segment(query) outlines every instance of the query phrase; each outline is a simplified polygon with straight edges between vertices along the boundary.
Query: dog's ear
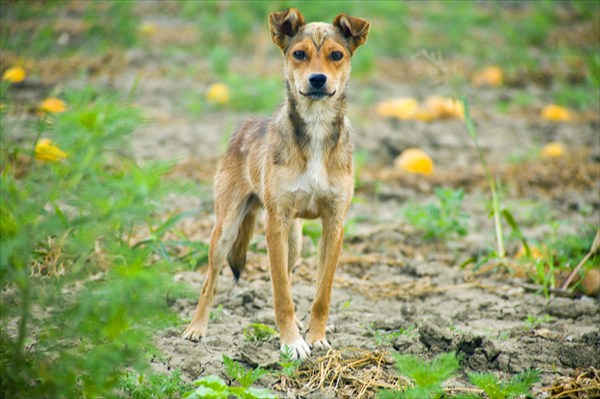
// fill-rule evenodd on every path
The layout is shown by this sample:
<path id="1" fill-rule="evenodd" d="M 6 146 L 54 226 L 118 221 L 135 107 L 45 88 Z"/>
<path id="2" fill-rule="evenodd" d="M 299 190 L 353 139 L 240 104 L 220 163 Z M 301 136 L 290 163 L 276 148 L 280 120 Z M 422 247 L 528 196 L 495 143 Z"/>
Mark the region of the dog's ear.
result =
<path id="1" fill-rule="evenodd" d="M 370 26 L 370 23 L 366 20 L 361 18 L 349 16 L 345 14 L 340 14 L 333 20 L 333 25 L 340 31 L 342 35 L 348 42 L 352 54 L 356 49 L 358 47 L 366 42 Z"/>
<path id="2" fill-rule="evenodd" d="M 274 12 L 269 14 L 269 25 L 273 42 L 278 45 L 281 49 L 285 51 L 292 37 L 298 32 L 299 28 L 305 24 L 305 19 L 301 12 L 295 8 L 291 8 L 287 10 L 279 12 Z"/>

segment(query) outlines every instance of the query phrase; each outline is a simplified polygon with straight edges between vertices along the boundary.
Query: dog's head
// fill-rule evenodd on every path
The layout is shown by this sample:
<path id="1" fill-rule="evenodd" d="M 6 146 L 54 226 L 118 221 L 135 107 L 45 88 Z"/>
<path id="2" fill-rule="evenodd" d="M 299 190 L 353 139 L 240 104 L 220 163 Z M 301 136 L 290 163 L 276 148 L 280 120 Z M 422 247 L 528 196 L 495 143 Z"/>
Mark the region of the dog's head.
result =
<path id="1" fill-rule="evenodd" d="M 296 8 L 291 8 L 285 11 L 271 13 L 268 18 L 273 42 L 281 48 L 285 59 L 287 81 L 292 95 L 314 101 L 338 97 L 342 95 L 348 80 L 350 69 L 350 59 L 357 48 L 366 42 L 370 24 L 364 19 L 341 14 L 334 19 L 333 24 L 321 23 L 306 23 L 303 15 Z"/>

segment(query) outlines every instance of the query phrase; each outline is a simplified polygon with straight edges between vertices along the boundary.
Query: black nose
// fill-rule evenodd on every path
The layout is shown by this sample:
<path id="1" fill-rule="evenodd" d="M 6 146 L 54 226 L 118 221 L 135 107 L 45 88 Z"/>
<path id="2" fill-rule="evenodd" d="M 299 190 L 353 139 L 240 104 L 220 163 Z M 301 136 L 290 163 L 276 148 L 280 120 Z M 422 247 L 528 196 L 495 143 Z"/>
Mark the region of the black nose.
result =
<path id="1" fill-rule="evenodd" d="M 311 85 L 314 89 L 320 89 L 326 84 L 327 80 L 327 76 L 323 74 L 313 74 L 309 76 L 309 81 Z"/>

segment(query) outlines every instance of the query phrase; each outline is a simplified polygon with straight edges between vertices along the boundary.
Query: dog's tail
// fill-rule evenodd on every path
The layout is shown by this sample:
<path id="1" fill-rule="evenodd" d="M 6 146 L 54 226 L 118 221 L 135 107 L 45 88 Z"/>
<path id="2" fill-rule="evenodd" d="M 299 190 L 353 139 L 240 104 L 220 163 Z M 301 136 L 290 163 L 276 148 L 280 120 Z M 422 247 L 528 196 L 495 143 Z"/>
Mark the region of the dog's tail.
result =
<path id="1" fill-rule="evenodd" d="M 238 281 L 241 273 L 244 269 L 246 264 L 246 258 L 248 246 L 253 234 L 257 213 L 257 209 L 249 209 L 241 224 L 235 241 L 231 249 L 228 254 L 227 259 L 229 265 L 233 273 L 235 282 Z"/>

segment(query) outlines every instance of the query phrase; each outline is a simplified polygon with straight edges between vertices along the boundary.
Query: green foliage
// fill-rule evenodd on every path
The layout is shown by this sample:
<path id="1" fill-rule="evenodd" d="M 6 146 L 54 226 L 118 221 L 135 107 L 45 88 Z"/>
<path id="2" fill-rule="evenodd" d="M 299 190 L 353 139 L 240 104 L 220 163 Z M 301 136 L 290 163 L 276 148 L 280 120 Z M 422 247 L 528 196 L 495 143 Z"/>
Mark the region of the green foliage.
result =
<path id="1" fill-rule="evenodd" d="M 271 327 L 260 323 L 252 323 L 247 327 L 243 329 L 243 333 L 246 340 L 251 341 L 269 341 L 277 335 L 277 331 Z"/>
<path id="2" fill-rule="evenodd" d="M 282 102 L 284 89 L 281 82 L 281 78 L 277 76 L 267 77 L 256 77 L 231 74 L 226 77 L 224 81 L 229 87 L 231 91 L 231 99 L 228 106 L 238 111 L 261 112 L 271 112 Z"/>
<path id="3" fill-rule="evenodd" d="M 180 370 L 175 370 L 170 375 L 157 373 L 146 375 L 129 372 L 123 377 L 119 383 L 119 388 L 123 390 L 129 399 L 145 399 L 150 398 L 154 399 L 182 397 L 183 394 L 191 389 L 192 385 L 182 380 Z"/>
<path id="4" fill-rule="evenodd" d="M 226 374 L 233 380 L 237 381 L 242 387 L 247 388 L 254 384 L 255 382 L 268 373 L 268 371 L 263 369 L 259 367 L 251 370 L 247 370 L 239 363 L 233 360 L 225 355 L 223 355 L 224 366 Z"/>
<path id="5" fill-rule="evenodd" d="M 493 373 L 469 373 L 469 379 L 472 384 L 483 390 L 489 399 L 513 399 L 529 393 L 533 385 L 540 380 L 539 374 L 539 370 L 535 369 L 530 369 L 513 376 L 507 381 L 503 382 L 499 381 Z"/>
<path id="6" fill-rule="evenodd" d="M 136 164 L 129 154 L 130 135 L 142 121 L 138 111 L 115 97 L 101 95 L 89 89 L 66 93 L 68 111 L 54 116 L 45 116 L 39 123 L 25 126 L 24 138 L 37 136 L 34 140 L 26 139 L 19 145 L 2 132 L 2 174 L 0 182 L 2 233 L 0 240 L 0 277 L 2 282 L 1 323 L 2 356 L 0 362 L 0 392 L 5 397 L 58 397 L 104 396 L 110 393 L 127 367 L 143 367 L 143 353 L 151 349 L 150 336 L 156 328 L 175 322 L 176 317 L 170 310 L 164 297 L 156 293 L 176 289 L 164 263 L 152 263 L 152 248 L 130 245 L 135 231 L 144 225 L 152 226 L 161 198 L 181 186 L 164 178 L 171 166 L 158 163 Z M 32 158 L 34 144 L 40 137 L 51 138 L 68 156 L 63 161 L 43 162 Z M 27 159 L 25 164 L 19 164 L 16 159 Z M 8 327 L 17 324 L 17 331 Z"/>
<path id="7" fill-rule="evenodd" d="M 295 354 L 293 349 L 289 345 L 284 345 L 280 352 L 280 360 L 278 364 L 281 368 L 281 374 L 287 377 L 290 377 L 296 373 L 297 368 L 301 365 L 302 361 L 301 359 L 294 359 Z"/>
<path id="8" fill-rule="evenodd" d="M 464 193 L 462 189 L 454 190 L 450 188 L 444 188 L 438 187 L 434 189 L 437 203 L 432 203 L 422 206 L 412 204 L 405 210 L 404 215 L 408 222 L 412 225 L 423 231 L 425 239 L 446 239 L 455 236 L 461 236 L 466 235 L 467 231 L 466 222 L 468 218 L 468 214 L 461 210 Z"/>
<path id="9" fill-rule="evenodd" d="M 385 390 L 381 390 L 377 395 L 377 399 L 421 398 L 439 398 L 443 393 L 442 384 L 454 375 L 459 366 L 459 360 L 453 352 L 442 354 L 430 361 L 422 360 L 415 356 L 411 355 L 406 355 L 392 354 L 396 360 L 395 365 L 400 375 L 410 378 L 414 382 L 414 386 L 403 391 Z"/>
<path id="10" fill-rule="evenodd" d="M 527 327 L 532 329 L 537 327 L 542 324 L 550 322 L 553 318 L 549 315 L 545 314 L 538 316 L 528 315 L 526 319 L 525 320 Z"/>
<path id="11" fill-rule="evenodd" d="M 393 331 L 387 331 L 380 329 L 376 329 L 372 326 L 366 326 L 368 333 L 374 337 L 375 343 L 378 346 L 382 346 L 391 345 L 395 342 L 397 338 L 403 335 L 408 335 L 413 334 L 416 326 L 412 325 L 405 329 L 403 328 Z"/>
<path id="12" fill-rule="evenodd" d="M 232 397 L 247 399 L 271 399 L 277 397 L 269 391 L 270 390 L 251 387 L 255 382 L 268 373 L 268 371 L 260 368 L 246 370 L 242 365 L 235 361 L 224 355 L 223 358 L 226 374 L 241 385 L 241 387 L 229 386 L 220 377 L 214 376 L 206 376 L 194 382 L 196 390 L 183 394 L 186 399 L 226 399 Z"/>

